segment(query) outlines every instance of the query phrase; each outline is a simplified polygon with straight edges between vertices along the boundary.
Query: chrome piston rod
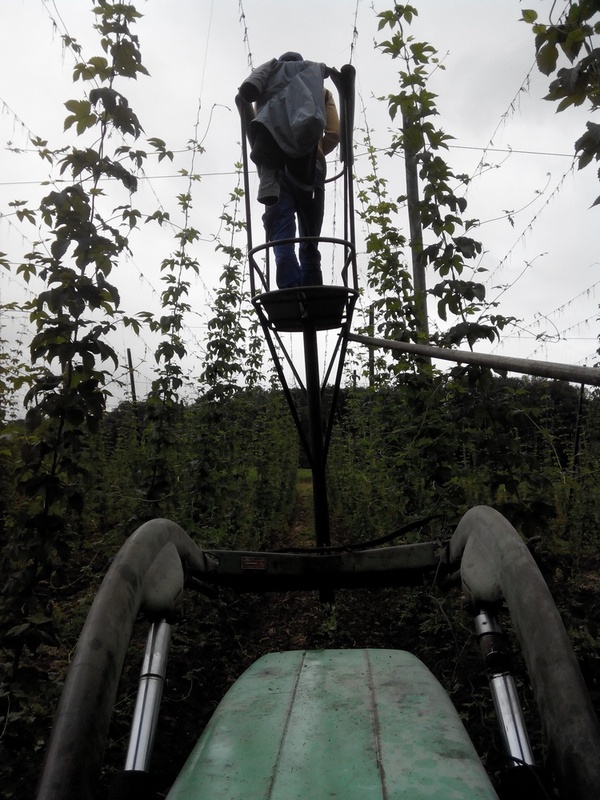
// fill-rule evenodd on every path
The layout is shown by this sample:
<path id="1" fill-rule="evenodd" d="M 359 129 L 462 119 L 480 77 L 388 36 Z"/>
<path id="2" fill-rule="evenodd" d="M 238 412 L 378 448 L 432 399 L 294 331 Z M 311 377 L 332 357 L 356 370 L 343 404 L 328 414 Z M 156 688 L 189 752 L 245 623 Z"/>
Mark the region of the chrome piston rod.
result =
<path id="1" fill-rule="evenodd" d="M 164 620 L 151 624 L 149 632 L 140 676 L 139 685 L 125 765 L 125 771 L 139 771 L 148 772 L 150 764 L 165 676 L 171 635 L 171 625 Z"/>
<path id="2" fill-rule="evenodd" d="M 509 674 L 501 674 L 490 677 L 489 682 L 505 748 L 508 755 L 518 764 L 535 765 L 516 689 L 514 678 Z"/>
<path id="3" fill-rule="evenodd" d="M 483 610 L 475 618 L 475 625 L 488 673 L 488 678 L 505 750 L 516 765 L 535 765 L 514 678 L 506 668 L 506 653 L 500 642 L 505 638 L 501 627 L 494 616 Z"/>

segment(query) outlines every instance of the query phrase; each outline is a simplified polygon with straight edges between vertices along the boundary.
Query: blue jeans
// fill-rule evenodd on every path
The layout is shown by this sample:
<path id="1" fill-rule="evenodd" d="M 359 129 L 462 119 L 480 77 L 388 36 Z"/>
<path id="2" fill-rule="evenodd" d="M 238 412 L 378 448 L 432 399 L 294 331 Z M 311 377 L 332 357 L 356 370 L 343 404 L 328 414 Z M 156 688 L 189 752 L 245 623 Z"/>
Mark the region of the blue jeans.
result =
<path id="1" fill-rule="evenodd" d="M 274 242 L 280 239 L 292 238 L 296 237 L 296 215 L 298 219 L 299 236 L 320 236 L 324 211 L 324 182 L 318 181 L 313 191 L 302 189 L 284 174 L 281 174 L 279 201 L 273 205 L 267 207 L 263 219 L 267 241 Z M 273 249 L 276 263 L 276 280 L 279 289 L 297 286 L 322 285 L 321 258 L 317 243 L 313 242 L 301 242 L 297 258 L 294 244 L 275 245 Z"/>

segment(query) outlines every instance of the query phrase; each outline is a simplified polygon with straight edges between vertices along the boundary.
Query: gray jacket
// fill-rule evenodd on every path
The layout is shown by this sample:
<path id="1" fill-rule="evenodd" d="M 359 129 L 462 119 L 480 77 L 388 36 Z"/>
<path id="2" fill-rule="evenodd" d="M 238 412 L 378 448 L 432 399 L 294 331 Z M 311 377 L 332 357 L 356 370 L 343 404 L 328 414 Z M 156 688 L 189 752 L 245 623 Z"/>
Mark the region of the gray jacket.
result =
<path id="1" fill-rule="evenodd" d="M 262 125 L 269 131 L 283 152 L 293 158 L 304 156 L 315 148 L 322 137 L 326 121 L 326 114 L 323 82 L 328 72 L 325 64 L 307 61 L 282 61 L 273 59 L 254 70 L 240 87 L 240 95 L 246 102 L 256 102 L 256 116 L 250 124 L 252 129 Z M 250 130 L 250 139 L 254 138 Z"/>

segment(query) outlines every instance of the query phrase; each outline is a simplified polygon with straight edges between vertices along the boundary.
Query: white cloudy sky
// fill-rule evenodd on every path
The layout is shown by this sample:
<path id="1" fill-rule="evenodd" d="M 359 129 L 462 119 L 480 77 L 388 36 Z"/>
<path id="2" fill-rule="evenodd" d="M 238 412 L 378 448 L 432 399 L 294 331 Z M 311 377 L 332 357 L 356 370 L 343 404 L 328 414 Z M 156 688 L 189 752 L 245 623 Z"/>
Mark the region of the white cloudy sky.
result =
<path id="1" fill-rule="evenodd" d="M 489 270 L 488 296 L 500 298 L 501 310 L 522 320 L 494 349 L 496 353 L 592 366 L 596 356 L 600 286 L 600 209 L 589 209 L 600 190 L 593 166 L 581 173 L 571 169 L 573 145 L 590 117 L 587 108 L 556 114 L 554 106 L 543 99 L 548 81 L 535 70 L 532 32 L 520 19 L 522 8 L 536 8 L 545 20 L 553 3 L 545 0 L 415 0 L 420 15 L 411 28 L 414 36 L 435 45 L 446 68 L 436 74 L 433 90 L 438 93 L 439 125 L 456 138 L 447 156 L 455 172 L 472 174 L 468 215 L 483 222 L 475 234 L 484 244 L 483 265 Z M 152 77 L 121 86 L 141 121 L 147 135 L 164 138 L 172 150 L 184 151 L 188 140 L 197 135 L 205 149 L 192 166 L 204 178 L 193 186 L 193 223 L 207 240 L 197 245 L 202 272 L 192 289 L 194 312 L 187 321 L 190 350 L 198 356 L 202 353 L 207 310 L 224 259 L 213 247 L 222 207 L 235 185 L 234 164 L 239 158 L 239 123 L 234 104 L 235 91 L 248 72 L 249 52 L 255 66 L 290 49 L 337 67 L 351 60 L 357 70 L 357 176 L 368 173 L 362 130 L 369 126 L 375 146 L 385 147 L 392 124 L 377 97 L 397 90 L 397 64 L 376 50 L 377 12 L 392 6 L 391 2 L 363 0 L 138 0 L 137 7 L 145 16 L 137 25 L 144 62 Z M 81 44 L 86 58 L 100 53 L 89 3 L 84 0 L 3 0 L 0 13 L 0 247 L 15 263 L 37 237 L 35 227 L 17 222 L 7 203 L 26 199 L 33 207 L 48 189 L 39 184 L 50 177 L 48 166 L 33 154 L 8 152 L 7 144 L 26 150 L 29 130 L 59 147 L 67 142 L 62 130 L 65 100 L 81 97 L 82 85 L 72 83 L 73 56 L 61 48 L 61 34 L 67 32 Z M 126 313 L 158 309 L 160 263 L 175 247 L 170 234 L 146 227 L 132 242 L 134 257 L 120 265 L 116 278 Z M 175 196 L 188 187 L 177 171 L 192 168 L 191 155 L 181 152 L 174 164 L 151 165 L 133 203 L 148 215 L 158 208 L 175 209 Z M 123 330 L 116 344 L 119 353 L 133 347 L 142 392 L 152 369 L 150 349 Z M 403 194 L 403 161 L 384 157 L 380 165 L 389 179 L 391 195 Z M 16 275 L 1 274 L 0 302 L 26 297 L 27 290 Z M 3 315 L 4 339 L 26 331 L 26 320 L 13 313 Z M 192 357 L 189 369 L 197 374 L 200 362 Z M 406 231 L 406 217 L 400 216 L 397 224 Z M 364 231 L 358 223 L 359 252 Z M 555 17 L 566 2 L 558 0 Z"/>

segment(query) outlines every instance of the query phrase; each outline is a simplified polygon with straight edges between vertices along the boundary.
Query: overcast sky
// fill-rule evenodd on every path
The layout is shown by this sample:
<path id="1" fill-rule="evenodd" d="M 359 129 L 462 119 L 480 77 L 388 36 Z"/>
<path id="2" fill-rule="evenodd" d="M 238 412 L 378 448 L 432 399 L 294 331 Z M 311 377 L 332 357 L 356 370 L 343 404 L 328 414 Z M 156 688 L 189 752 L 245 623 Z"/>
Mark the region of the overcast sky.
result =
<path id="1" fill-rule="evenodd" d="M 548 0 L 420 0 L 412 34 L 435 45 L 446 69 L 437 73 L 432 88 L 438 95 L 438 125 L 456 138 L 446 157 L 455 172 L 472 175 L 467 216 L 482 221 L 474 236 L 484 243 L 489 298 L 499 297 L 502 312 L 522 320 L 493 350 L 497 353 L 591 366 L 596 359 L 600 291 L 600 208 L 589 209 L 600 190 L 593 165 L 583 172 L 571 169 L 574 145 L 590 116 L 588 108 L 556 114 L 554 105 L 542 99 L 549 83 L 534 67 L 533 38 L 529 27 L 519 21 L 523 8 L 536 8 L 545 21 L 552 5 Z M 377 50 L 374 43 L 384 36 L 377 32 L 377 13 L 393 3 L 365 0 L 242 0 L 138 0 L 137 7 L 145 16 L 137 25 L 144 63 L 152 77 L 119 86 L 139 116 L 147 136 L 163 137 L 172 150 L 185 151 L 187 140 L 201 138 L 205 152 L 197 156 L 192 169 L 204 177 L 193 186 L 193 222 L 206 240 L 196 248 L 203 272 L 192 288 L 194 312 L 186 322 L 190 351 L 201 355 L 210 300 L 224 259 L 215 249 L 214 240 L 223 206 L 235 185 L 234 164 L 240 158 L 239 123 L 233 100 L 238 86 L 253 66 L 291 49 L 338 68 L 351 60 L 357 70 L 356 171 L 359 178 L 368 172 L 363 132 L 368 126 L 375 146 L 385 148 L 392 125 L 378 97 L 397 90 L 397 64 Z M 48 189 L 39 184 L 50 177 L 48 166 L 33 154 L 15 155 L 6 149 L 7 142 L 26 150 L 29 131 L 48 140 L 51 147 L 67 143 L 62 132 L 65 100 L 82 97 L 82 85 L 72 83 L 73 56 L 61 48 L 61 34 L 67 32 L 82 45 L 85 58 L 100 54 L 90 3 L 79 0 L 3 0 L 0 10 L 0 140 L 0 247 L 15 263 L 37 237 L 36 229 L 10 216 L 9 200 L 22 199 L 34 206 Z M 160 262 L 175 249 L 170 233 L 148 226 L 132 240 L 133 258 L 121 264 L 116 278 L 126 313 L 158 309 Z M 174 198 L 188 186 L 177 170 L 192 168 L 191 154 L 180 152 L 175 163 L 150 164 L 133 204 L 150 215 L 159 205 L 176 213 Z M 151 353 L 124 330 L 116 343 L 120 353 L 133 346 L 143 393 L 152 369 Z M 380 167 L 389 179 L 391 196 L 404 193 L 404 165 L 400 158 L 382 157 Z M 16 275 L 0 275 L 0 301 L 26 297 L 26 289 Z M 4 338 L 27 326 L 17 315 L 3 315 Z M 335 234 L 332 212 L 338 200 L 328 196 L 327 233 Z M 360 269 L 364 275 L 363 227 L 357 224 Z M 191 358 L 189 369 L 197 374 L 200 362 Z M 406 231 L 407 219 L 401 214 L 397 224 Z M 557 17 L 565 2 L 559 0 L 553 13 Z"/>

